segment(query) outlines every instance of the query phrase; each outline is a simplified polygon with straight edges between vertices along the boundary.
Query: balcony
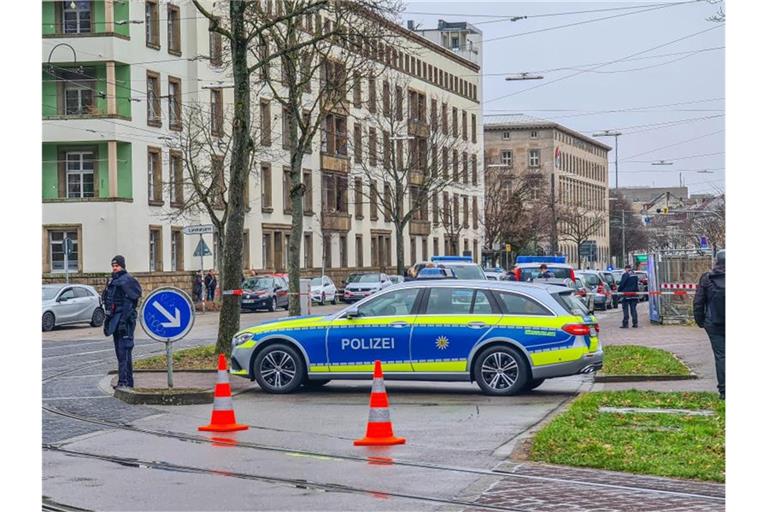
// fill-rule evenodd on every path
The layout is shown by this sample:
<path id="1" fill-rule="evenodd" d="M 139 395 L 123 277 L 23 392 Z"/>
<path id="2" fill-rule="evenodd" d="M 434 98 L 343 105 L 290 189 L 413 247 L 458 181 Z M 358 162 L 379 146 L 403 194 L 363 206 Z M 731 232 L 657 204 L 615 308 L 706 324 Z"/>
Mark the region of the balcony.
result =
<path id="1" fill-rule="evenodd" d="M 425 174 L 423 170 L 413 169 L 408 172 L 408 181 L 409 185 L 420 186 L 424 184 L 425 178 Z"/>
<path id="2" fill-rule="evenodd" d="M 43 1 L 42 6 L 43 38 L 68 38 L 101 37 L 109 36 L 129 39 L 129 8 L 130 2 L 115 2 L 103 0 L 95 0 L 88 2 L 63 2 Z"/>
<path id="3" fill-rule="evenodd" d="M 110 61 L 80 66 L 69 64 L 44 65 L 42 72 L 43 91 L 42 98 L 43 119 L 71 119 L 112 118 L 131 119 L 130 65 Z"/>
<path id="4" fill-rule="evenodd" d="M 328 154 L 321 152 L 321 170 L 335 171 L 338 172 L 349 173 L 350 165 L 350 160 L 349 156 Z"/>
<path id="5" fill-rule="evenodd" d="M 418 137 L 423 138 L 428 138 L 430 133 L 429 126 L 425 120 L 412 118 L 408 120 L 408 136 Z"/>
<path id="6" fill-rule="evenodd" d="M 340 212 L 321 212 L 321 227 L 322 231 L 339 231 L 348 232 L 351 228 L 351 214 Z"/>
<path id="7" fill-rule="evenodd" d="M 427 220 L 414 220 L 412 219 L 409 223 L 409 234 L 412 236 L 428 236 L 431 231 L 430 222 Z"/>

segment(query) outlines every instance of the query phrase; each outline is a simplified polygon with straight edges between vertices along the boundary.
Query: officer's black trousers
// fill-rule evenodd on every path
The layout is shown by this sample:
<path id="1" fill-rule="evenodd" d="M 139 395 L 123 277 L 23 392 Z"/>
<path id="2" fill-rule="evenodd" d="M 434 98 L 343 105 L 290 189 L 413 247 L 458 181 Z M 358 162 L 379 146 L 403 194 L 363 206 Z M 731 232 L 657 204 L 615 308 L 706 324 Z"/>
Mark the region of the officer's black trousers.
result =
<path id="1" fill-rule="evenodd" d="M 115 333 L 113 337 L 116 355 L 118 362 L 118 386 L 123 386 L 134 387 L 133 379 L 132 356 L 132 351 L 134 344 L 133 338 L 120 334 Z"/>
<path id="2" fill-rule="evenodd" d="M 622 324 L 625 328 L 628 324 L 629 318 L 630 311 L 631 312 L 632 322 L 633 327 L 638 325 L 637 307 L 637 300 L 633 299 L 624 299 L 622 301 L 622 305 L 623 317 Z"/>
<path id="3" fill-rule="evenodd" d="M 725 336 L 726 335 L 707 331 L 711 344 L 714 356 L 718 390 L 723 396 L 725 393 Z"/>

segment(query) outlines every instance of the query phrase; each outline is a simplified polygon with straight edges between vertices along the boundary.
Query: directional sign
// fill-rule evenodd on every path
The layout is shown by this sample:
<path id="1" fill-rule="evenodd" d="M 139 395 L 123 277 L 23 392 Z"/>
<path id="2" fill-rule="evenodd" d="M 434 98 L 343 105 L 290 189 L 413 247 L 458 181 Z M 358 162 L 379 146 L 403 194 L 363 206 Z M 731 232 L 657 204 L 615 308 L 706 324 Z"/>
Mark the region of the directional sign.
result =
<path id="1" fill-rule="evenodd" d="M 193 255 L 194 257 L 203 256 L 208 256 L 212 254 L 210 250 L 207 245 L 201 237 L 201 239 L 196 247 Z"/>
<path id="2" fill-rule="evenodd" d="M 156 340 L 166 342 L 176 341 L 184 337 L 192 327 L 195 315 L 192 301 L 186 293 L 176 288 L 167 287 L 154 290 L 143 303 L 139 315 L 141 325 L 147 335 Z"/>
<path id="3" fill-rule="evenodd" d="M 187 235 L 196 235 L 214 233 L 216 232 L 215 226 L 211 224 L 206 225 L 199 225 L 187 226 L 183 228 L 183 233 Z"/>

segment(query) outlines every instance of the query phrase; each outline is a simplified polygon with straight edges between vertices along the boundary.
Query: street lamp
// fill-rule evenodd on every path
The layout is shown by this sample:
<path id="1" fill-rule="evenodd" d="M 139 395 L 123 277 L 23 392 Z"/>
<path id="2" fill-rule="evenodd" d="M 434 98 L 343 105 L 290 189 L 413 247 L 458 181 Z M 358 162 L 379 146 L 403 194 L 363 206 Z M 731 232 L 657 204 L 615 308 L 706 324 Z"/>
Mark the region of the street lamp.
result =
<path id="1" fill-rule="evenodd" d="M 626 260 L 626 248 L 625 225 L 625 211 L 622 207 L 621 213 L 622 213 L 621 227 L 622 237 L 622 249 L 621 264 L 623 268 Z M 613 198 L 609 198 L 609 201 L 618 201 L 618 196 Z"/>
<path id="2" fill-rule="evenodd" d="M 521 72 L 516 75 L 504 77 L 506 81 L 534 80 L 539 80 L 544 78 L 543 75 L 532 75 L 528 72 Z"/>
<path id="3" fill-rule="evenodd" d="M 618 190 L 618 137 L 622 135 L 622 133 L 618 131 L 614 130 L 603 130 L 605 131 L 593 133 L 593 137 L 614 137 L 615 143 L 614 147 L 615 155 L 614 153 L 615 161 L 615 190 L 619 191 Z"/>

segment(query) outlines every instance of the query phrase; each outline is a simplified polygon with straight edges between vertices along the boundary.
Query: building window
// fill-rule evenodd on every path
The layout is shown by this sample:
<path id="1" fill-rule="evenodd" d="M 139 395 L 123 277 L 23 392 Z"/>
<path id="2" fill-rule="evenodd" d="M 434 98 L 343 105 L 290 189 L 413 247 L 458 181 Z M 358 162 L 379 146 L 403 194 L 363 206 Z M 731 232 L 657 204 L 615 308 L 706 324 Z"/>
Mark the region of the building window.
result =
<path id="1" fill-rule="evenodd" d="M 426 98 L 425 94 L 412 90 L 408 90 L 409 121 L 418 122 L 426 122 Z"/>
<path id="2" fill-rule="evenodd" d="M 376 82 L 374 78 L 370 78 L 368 81 L 368 109 L 370 113 L 375 114 L 377 110 L 376 105 L 376 100 L 377 96 L 376 91 Z"/>
<path id="3" fill-rule="evenodd" d="M 180 271 L 184 270 L 183 233 L 180 228 L 172 228 L 171 237 L 171 271 Z"/>
<path id="4" fill-rule="evenodd" d="M 452 176 L 455 183 L 459 183 L 459 160 L 458 151 L 454 149 L 452 153 L 452 157 L 453 171 Z"/>
<path id="5" fill-rule="evenodd" d="M 148 195 L 148 199 L 150 204 L 162 203 L 162 187 L 161 182 L 162 174 L 161 151 L 159 148 L 148 148 L 147 171 Z"/>
<path id="6" fill-rule="evenodd" d="M 392 198 L 391 187 L 388 183 L 384 183 L 384 195 L 383 200 L 384 218 L 385 222 L 390 222 L 392 219 Z"/>
<path id="7" fill-rule="evenodd" d="M 354 183 L 354 193 L 355 211 L 355 215 L 356 219 L 363 219 L 363 203 L 362 178 L 355 178 Z"/>
<path id="8" fill-rule="evenodd" d="M 85 151 L 73 151 L 65 153 L 66 198 L 84 198 L 95 197 L 95 157 L 93 152 Z"/>
<path id="9" fill-rule="evenodd" d="M 272 204 L 272 189 L 271 168 L 269 164 L 261 164 L 261 195 L 262 209 L 269 209 L 271 212 Z"/>
<path id="10" fill-rule="evenodd" d="M 395 112 L 396 120 L 401 121 L 403 120 L 403 103 L 404 99 L 403 94 L 403 90 L 401 86 L 397 85 L 395 89 Z"/>
<path id="11" fill-rule="evenodd" d="M 355 235 L 355 243 L 356 265 L 358 267 L 364 267 L 363 254 L 363 235 Z"/>
<path id="12" fill-rule="evenodd" d="M 448 135 L 448 107 L 447 103 L 442 103 L 441 109 L 441 113 L 442 135 Z"/>
<path id="13" fill-rule="evenodd" d="M 452 133 L 453 137 L 458 137 L 458 109 L 454 106 L 452 109 Z"/>
<path id="14" fill-rule="evenodd" d="M 462 111 L 462 139 L 466 142 L 468 138 L 467 125 L 467 112 L 463 110 Z"/>
<path id="15" fill-rule="evenodd" d="M 168 97 L 169 119 L 169 128 L 173 130 L 182 130 L 181 107 L 181 98 L 182 92 L 180 79 L 172 77 L 168 77 Z"/>
<path id="16" fill-rule="evenodd" d="M 358 73 L 354 73 L 353 78 L 353 106 L 360 109 L 362 102 L 361 79 Z"/>
<path id="17" fill-rule="evenodd" d="M 372 222 L 378 220 L 378 193 L 376 183 L 371 183 L 370 186 L 369 200 L 370 202 L 370 218 Z"/>
<path id="18" fill-rule="evenodd" d="M 313 248 L 312 244 L 313 238 L 311 231 L 307 233 L 304 233 L 304 253 L 303 268 L 307 269 L 312 268 L 313 264 Z"/>
<path id="19" fill-rule="evenodd" d="M 223 134 L 224 116 L 223 109 L 223 91 L 219 88 L 211 89 L 211 94 L 210 98 L 211 104 L 211 134 L 216 137 L 221 137 Z"/>
<path id="20" fill-rule="evenodd" d="M 477 123 L 476 114 L 472 114 L 471 117 L 471 142 L 473 143 L 477 143 Z"/>
<path id="21" fill-rule="evenodd" d="M 439 207 L 438 196 L 437 192 L 433 192 L 432 197 L 432 221 L 434 226 L 439 226 Z"/>
<path id="22" fill-rule="evenodd" d="M 375 167 L 377 164 L 377 137 L 375 128 L 369 128 L 369 165 Z"/>
<path id="23" fill-rule="evenodd" d="M 472 225 L 473 229 L 477 229 L 479 224 L 479 219 L 478 200 L 476 196 L 473 196 L 472 201 Z"/>
<path id="24" fill-rule="evenodd" d="M 149 232 L 149 272 L 158 272 L 162 271 L 162 229 L 159 227 L 150 227 Z"/>
<path id="25" fill-rule="evenodd" d="M 530 132 L 530 138 L 533 139 L 538 139 L 539 137 L 539 132 L 536 130 L 534 130 Z"/>
<path id="26" fill-rule="evenodd" d="M 341 234 L 339 237 L 339 239 L 340 267 L 344 268 L 348 267 L 348 256 L 347 239 L 347 235 Z"/>
<path id="27" fill-rule="evenodd" d="M 63 19 L 63 32 L 67 34 L 89 33 L 92 32 L 91 17 L 91 1 L 66 1 L 61 3 L 63 7 L 62 15 Z"/>
<path id="28" fill-rule="evenodd" d="M 533 150 L 529 150 L 529 167 L 539 167 L 540 165 L 540 150 L 536 149 L 531 149 Z"/>
<path id="29" fill-rule="evenodd" d="M 512 167 L 513 161 L 513 152 L 510 150 L 503 150 L 505 151 L 501 151 L 501 164 L 507 166 Z"/>
<path id="30" fill-rule="evenodd" d="M 468 198 L 465 194 L 462 199 L 463 217 L 463 222 L 462 224 L 464 228 L 468 228 L 469 226 L 469 207 Z"/>
<path id="31" fill-rule="evenodd" d="M 438 237 L 434 237 L 433 240 L 433 251 L 432 255 L 434 256 L 438 256 L 439 254 L 439 239 Z"/>
<path id="32" fill-rule="evenodd" d="M 332 240 L 330 234 L 322 234 L 323 246 L 323 264 L 324 268 L 332 268 Z"/>
<path id="33" fill-rule="evenodd" d="M 325 117 L 325 121 L 321 133 L 321 151 L 332 156 L 347 156 L 347 121 L 346 117 L 328 113 Z"/>
<path id="34" fill-rule="evenodd" d="M 355 123 L 353 128 L 354 132 L 353 136 L 354 138 L 353 144 L 354 158 L 355 163 L 362 163 L 363 148 L 362 139 L 362 130 L 360 124 Z"/>
<path id="35" fill-rule="evenodd" d="M 222 65 L 222 35 L 217 32 L 209 31 L 209 47 L 210 65 L 217 67 Z"/>
<path id="36" fill-rule="evenodd" d="M 411 265 L 415 265 L 417 261 L 416 258 L 416 246 L 417 246 L 415 237 L 411 236 L 409 241 Z"/>
<path id="37" fill-rule="evenodd" d="M 179 7 L 169 3 L 167 13 L 167 26 L 168 52 L 175 55 L 181 55 L 181 40 L 180 17 L 180 12 Z"/>
<path id="38" fill-rule="evenodd" d="M 78 233 L 76 229 L 70 230 L 48 230 L 48 238 L 50 265 L 50 272 L 77 272 L 79 269 L 79 252 Z M 65 259 L 65 247 L 70 248 Z"/>
<path id="39" fill-rule="evenodd" d="M 184 204 L 183 189 L 183 166 L 182 153 L 175 151 L 169 151 L 169 173 L 170 181 L 169 186 L 170 202 L 171 206 L 180 207 Z"/>
<path id="40" fill-rule="evenodd" d="M 304 169 L 303 174 L 304 194 L 302 199 L 303 205 L 303 213 L 310 215 L 313 213 L 312 208 L 312 171 L 308 169 Z"/>
<path id="41" fill-rule="evenodd" d="M 67 70 L 61 70 L 54 75 L 59 80 L 63 80 L 63 85 L 64 109 L 63 113 L 66 115 L 86 115 L 96 113 L 95 94 L 96 81 L 94 77 L 96 72 L 91 68 L 84 68 L 82 72 Z"/>
<path id="42" fill-rule="evenodd" d="M 468 156 L 466 152 L 462 152 L 462 181 L 465 185 L 469 183 L 468 160 Z"/>
<path id="43" fill-rule="evenodd" d="M 156 73 L 147 71 L 147 124 L 153 126 L 161 127 L 161 111 L 160 84 L 159 75 Z"/>
<path id="44" fill-rule="evenodd" d="M 421 253 L 422 260 L 428 260 L 429 256 L 428 253 L 428 241 L 427 237 L 422 237 L 421 240 L 421 247 L 422 255 Z"/>
<path id="45" fill-rule="evenodd" d="M 511 132 L 509 131 L 506 131 L 502 132 L 502 139 L 505 140 L 510 140 L 511 136 Z"/>
<path id="46" fill-rule="evenodd" d="M 273 238 L 272 233 L 267 233 L 263 235 L 262 256 L 262 264 L 265 269 L 270 269 L 274 268 L 274 260 L 273 255 L 272 244 Z"/>
<path id="47" fill-rule="evenodd" d="M 260 120 L 261 132 L 260 137 L 262 146 L 271 146 L 271 106 L 269 100 L 260 100 Z"/>
<path id="48" fill-rule="evenodd" d="M 282 111 L 281 123 L 282 145 L 283 149 L 289 150 L 291 146 L 291 133 L 293 124 L 290 112 L 288 108 L 284 107 L 283 106 Z M 325 131 L 323 131 L 323 138 L 325 135 Z"/>
<path id="49" fill-rule="evenodd" d="M 160 31 L 158 2 L 155 0 L 147 0 L 145 3 L 145 22 L 146 44 L 147 46 L 158 49 L 160 48 Z"/>
<path id="50" fill-rule="evenodd" d="M 390 86 L 388 80 L 384 80 L 382 87 L 382 112 L 384 116 L 389 117 L 391 116 L 391 107 Z"/>
<path id="51" fill-rule="evenodd" d="M 330 213 L 348 213 L 347 195 L 347 176 L 333 173 L 322 173 L 322 180 L 321 184 L 322 194 L 322 202 L 321 207 L 323 212 Z"/>
<path id="52" fill-rule="evenodd" d="M 477 155 L 476 154 L 472 154 L 471 158 L 472 176 L 472 185 L 478 185 L 477 159 Z"/>

